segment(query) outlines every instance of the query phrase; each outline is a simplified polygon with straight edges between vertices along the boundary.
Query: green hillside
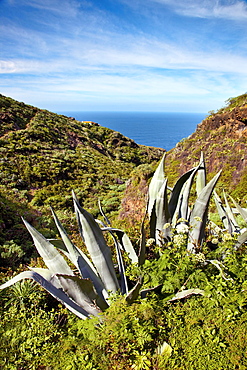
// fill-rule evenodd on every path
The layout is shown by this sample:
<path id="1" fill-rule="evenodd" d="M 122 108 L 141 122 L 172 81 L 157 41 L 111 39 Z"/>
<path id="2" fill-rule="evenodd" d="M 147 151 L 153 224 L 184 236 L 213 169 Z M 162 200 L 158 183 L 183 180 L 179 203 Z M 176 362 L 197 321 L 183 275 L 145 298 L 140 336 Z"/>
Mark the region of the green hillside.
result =
<path id="1" fill-rule="evenodd" d="M 99 125 L 87 124 L 62 115 L 59 115 L 24 104 L 7 97 L 0 95 L 0 193 L 1 200 L 0 244 L 7 240 L 14 240 L 20 244 L 20 232 L 23 228 L 20 217 L 27 213 L 29 218 L 35 213 L 37 223 L 37 216 L 50 214 L 49 205 L 61 211 L 67 209 L 64 218 L 69 218 L 68 213 L 72 212 L 72 204 L 71 189 L 75 191 L 83 206 L 95 215 L 98 211 L 98 199 L 100 199 L 105 210 L 109 213 L 118 211 L 124 189 L 133 169 L 145 163 L 157 163 L 163 153 L 162 149 L 147 147 L 137 144 L 132 140 L 119 133 Z"/>

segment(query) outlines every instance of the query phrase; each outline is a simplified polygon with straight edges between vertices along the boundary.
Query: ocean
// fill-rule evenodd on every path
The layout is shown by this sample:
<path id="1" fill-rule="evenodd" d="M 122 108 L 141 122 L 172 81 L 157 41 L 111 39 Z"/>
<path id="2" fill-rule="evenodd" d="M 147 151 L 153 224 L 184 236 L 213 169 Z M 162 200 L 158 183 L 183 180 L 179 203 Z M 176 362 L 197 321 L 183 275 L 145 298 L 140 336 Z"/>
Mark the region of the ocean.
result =
<path id="1" fill-rule="evenodd" d="M 202 113 L 152 112 L 101 112 L 97 111 L 93 112 L 86 111 L 84 112 L 59 112 L 59 114 L 63 114 L 67 116 L 72 117 L 80 121 L 93 121 L 98 123 L 103 126 L 119 132 L 135 141 L 136 143 L 149 146 L 157 147 L 169 150 L 176 146 L 178 142 L 192 134 L 195 130 L 198 124 L 206 117 L 206 113 Z"/>

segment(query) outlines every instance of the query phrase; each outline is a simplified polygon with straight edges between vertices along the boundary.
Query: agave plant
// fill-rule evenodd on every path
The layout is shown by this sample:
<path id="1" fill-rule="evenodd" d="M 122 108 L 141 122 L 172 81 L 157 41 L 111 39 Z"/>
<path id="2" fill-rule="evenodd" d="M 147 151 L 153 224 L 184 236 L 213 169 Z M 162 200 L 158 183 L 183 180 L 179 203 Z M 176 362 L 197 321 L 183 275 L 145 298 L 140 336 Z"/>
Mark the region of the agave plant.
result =
<path id="1" fill-rule="evenodd" d="M 212 193 L 219 178 L 221 171 L 206 185 L 206 168 L 203 154 L 202 153 L 199 165 L 193 168 L 180 177 L 173 188 L 169 189 L 167 185 L 167 180 L 165 177 L 164 166 L 165 154 L 161 161 L 151 181 L 149 189 L 149 197 L 148 212 L 150 223 L 150 233 L 158 245 L 162 245 L 165 240 L 170 240 L 172 228 L 176 228 L 180 224 L 187 225 L 188 239 L 187 247 L 188 251 L 195 253 L 199 251 L 204 238 L 206 224 L 209 204 Z M 192 209 L 189 206 L 189 198 L 193 182 L 197 174 L 196 186 L 197 198 Z M 168 198 L 168 191 L 171 192 Z M 163 225 L 166 225 L 165 230 Z"/>
<path id="2" fill-rule="evenodd" d="M 235 207 L 234 209 L 230 207 L 226 194 L 224 193 L 225 206 L 214 189 L 221 174 L 221 170 L 207 184 L 206 177 L 206 167 L 204 157 L 202 152 L 198 166 L 194 167 L 179 178 L 172 189 L 168 187 L 167 180 L 165 177 L 165 154 L 163 157 L 151 181 L 149 188 L 149 201 L 147 211 L 149 218 L 151 237 L 155 239 L 156 244 L 162 247 L 165 241 L 170 241 L 172 237 L 172 230 L 176 230 L 187 234 L 187 250 L 191 253 L 196 253 L 201 251 L 202 244 L 205 239 L 205 232 L 206 226 L 209 220 L 208 217 L 209 203 L 213 194 L 219 215 L 225 228 L 230 234 L 237 233 L 238 235 L 237 242 L 234 248 L 237 248 L 247 241 L 247 229 L 241 229 L 234 215 L 238 212 L 247 223 L 247 210 L 241 207 L 233 198 L 229 196 Z M 196 191 L 197 197 L 192 208 L 189 205 L 189 198 L 194 181 L 196 181 Z"/>
<path id="3" fill-rule="evenodd" d="M 31 235 L 35 246 L 47 267 L 47 269 L 39 268 L 32 268 L 28 271 L 23 272 L 19 274 L 0 286 L 1 290 L 23 279 L 32 279 L 36 281 L 52 295 L 66 306 L 70 310 L 82 319 L 86 319 L 92 315 L 97 316 L 109 306 L 109 294 L 119 291 L 125 294 L 127 301 L 131 302 L 139 292 L 141 285 L 139 281 L 129 293 L 128 289 L 124 266 L 120 248 L 122 248 L 129 253 L 130 259 L 134 262 L 138 262 L 138 258 L 130 241 L 126 234 L 122 230 L 111 228 L 110 225 L 101 229 L 91 214 L 81 207 L 74 193 L 73 194 L 74 206 L 81 235 L 91 257 L 91 260 L 78 248 L 73 244 L 56 215 L 53 209 L 51 209 L 57 228 L 61 237 L 61 240 L 48 240 L 26 221 L 23 219 L 24 224 Z M 111 251 L 105 241 L 103 234 L 103 230 L 110 231 L 114 239 L 116 250 L 120 279 L 118 280 L 112 259 Z M 76 275 L 70 267 L 63 256 L 60 251 L 73 263 L 81 276 Z"/>
<path id="4" fill-rule="evenodd" d="M 142 277 L 140 276 L 134 287 L 129 291 L 122 254 L 123 250 L 127 253 L 132 264 L 144 265 L 146 255 L 145 216 L 142 224 L 140 249 L 138 255 L 130 240 L 124 231 L 112 227 L 110 222 L 99 205 L 104 222 L 95 220 L 91 214 L 81 207 L 73 192 L 73 202 L 80 233 L 90 256 L 91 260 L 78 248 L 73 244 L 52 208 L 51 211 L 61 239 L 57 240 L 48 240 L 26 221 L 23 219 L 24 224 L 31 235 L 34 243 L 47 268 L 32 268 L 19 274 L 0 286 L 3 289 L 23 279 L 32 279 L 36 281 L 80 318 L 85 319 L 91 316 L 97 316 L 109 306 L 109 297 L 111 293 L 119 292 L 125 296 L 126 300 L 130 303 L 139 296 L 145 297 L 147 292 L 156 288 L 152 287 L 142 291 Z M 150 232 L 150 237 L 154 239 L 155 243 L 162 247 L 165 241 L 171 241 L 174 229 L 185 234 L 188 253 L 199 253 L 205 236 L 205 230 L 208 219 L 209 202 L 213 193 L 218 210 L 226 229 L 231 233 L 235 231 L 239 233 L 236 249 L 247 240 L 247 231 L 241 231 L 237 223 L 232 210 L 225 195 L 226 206 L 224 206 L 214 189 L 221 173 L 219 171 L 210 182 L 206 183 L 206 168 L 204 158 L 202 153 L 199 164 L 180 177 L 171 190 L 168 185 L 164 170 L 165 155 L 161 160 L 150 183 L 148 194 L 147 214 L 149 218 Z M 109 232 L 113 239 L 116 250 L 117 264 L 117 274 L 113 263 L 111 250 L 105 240 L 103 232 Z M 204 294 L 201 290 L 195 289 L 179 291 L 171 301 L 188 297 L 193 294 Z M 196 178 L 197 197 L 191 210 L 189 200 L 192 185 Z M 233 200 L 236 209 L 247 222 L 247 211 Z M 64 258 L 63 253 L 75 267 L 79 274 L 75 274 Z M 207 263 L 212 263 L 221 271 L 220 261 L 203 261 Z"/>
<path id="5" fill-rule="evenodd" d="M 240 224 L 239 224 L 235 215 L 238 214 L 240 215 L 247 226 L 247 210 L 243 208 L 230 196 L 223 192 L 223 194 L 225 205 L 221 200 L 216 191 L 214 191 L 214 198 L 218 213 L 221 219 L 224 226 L 224 230 L 226 230 L 229 234 L 233 234 L 237 235 L 237 240 L 235 245 L 235 249 L 239 248 L 242 245 L 247 241 L 247 228 L 242 228 Z M 229 197 L 234 205 L 233 209 L 228 201 L 227 196 Z"/>

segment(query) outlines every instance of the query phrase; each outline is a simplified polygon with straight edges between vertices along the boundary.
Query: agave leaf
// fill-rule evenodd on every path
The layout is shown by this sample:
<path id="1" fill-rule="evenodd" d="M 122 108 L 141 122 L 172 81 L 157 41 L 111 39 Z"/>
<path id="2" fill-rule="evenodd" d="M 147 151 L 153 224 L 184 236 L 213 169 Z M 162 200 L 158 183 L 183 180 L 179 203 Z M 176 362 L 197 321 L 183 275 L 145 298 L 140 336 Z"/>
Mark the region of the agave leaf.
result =
<path id="1" fill-rule="evenodd" d="M 197 183 L 198 190 L 199 194 L 202 191 L 205 178 L 205 165 L 203 157 L 203 155 L 201 155 L 201 159 L 199 165 L 192 170 L 190 175 L 186 182 L 184 184 L 182 188 L 180 193 L 180 197 L 181 201 L 177 202 L 179 207 L 177 213 L 178 211 L 178 217 L 188 221 L 189 218 L 190 211 L 189 208 L 189 198 L 192 185 L 196 174 L 198 175 L 197 180 L 199 176 L 199 179 Z M 202 174 L 199 174 L 198 171 L 202 172 Z M 200 192 L 199 190 L 200 187 Z"/>
<path id="2" fill-rule="evenodd" d="M 64 273 L 68 275 L 74 275 L 73 272 L 68 265 L 61 254 L 57 251 L 53 244 L 52 244 L 41 234 L 33 227 L 26 221 L 23 218 L 23 221 L 25 225 L 32 237 L 36 248 L 38 251 L 41 257 L 43 258 L 44 262 L 48 268 L 53 274 L 60 273 Z"/>
<path id="3" fill-rule="evenodd" d="M 232 229 L 230 220 L 229 219 L 228 215 L 222 202 L 216 191 L 214 189 L 214 199 L 218 212 L 219 215 L 221 219 L 225 229 L 226 229 L 231 233 L 232 233 Z"/>
<path id="4" fill-rule="evenodd" d="M 54 297 L 68 308 L 68 309 L 79 317 L 83 319 L 89 318 L 90 316 L 89 312 L 88 312 L 77 304 L 64 293 L 61 289 L 57 289 L 54 285 L 38 273 L 34 271 L 24 271 L 19 274 L 6 282 L 4 284 L 0 285 L 0 289 L 3 289 L 8 287 L 23 279 L 30 279 L 34 280 L 38 283 L 45 289 Z"/>
<path id="5" fill-rule="evenodd" d="M 163 184 L 157 196 L 155 204 L 156 223 L 155 228 L 155 237 L 156 243 L 161 245 L 163 240 L 159 240 L 164 238 L 169 240 L 170 234 L 170 228 L 163 229 L 166 223 L 170 223 L 171 220 L 168 208 L 167 189 L 167 179 L 166 179 Z"/>
<path id="6" fill-rule="evenodd" d="M 142 299 L 146 298 L 147 294 L 151 292 L 160 292 L 162 285 L 163 284 L 160 284 L 156 286 L 151 288 L 147 288 L 140 291 L 140 295 Z"/>
<path id="7" fill-rule="evenodd" d="M 91 315 L 96 316 L 101 312 L 96 304 L 103 305 L 101 307 L 104 311 L 108 306 L 105 301 L 104 301 L 96 294 L 94 290 L 92 281 L 88 279 L 82 279 L 76 276 L 72 276 L 63 274 L 55 274 L 59 281 L 62 286 L 64 292 L 72 299 L 81 307 L 85 310 Z"/>
<path id="8" fill-rule="evenodd" d="M 109 231 L 111 235 L 112 234 L 114 233 L 117 235 L 120 245 L 119 245 L 121 250 L 124 250 L 128 255 L 132 262 L 133 263 L 138 263 L 138 258 L 133 246 L 128 236 L 123 230 L 111 227 L 104 227 L 100 229 L 103 231 Z M 99 222 L 99 220 L 96 220 L 96 222 Z"/>
<path id="9" fill-rule="evenodd" d="M 214 191 L 214 199 L 218 212 L 219 215 L 225 228 L 231 235 L 236 229 L 236 228 L 233 221 L 235 219 L 233 215 L 231 216 L 232 211 L 231 210 L 228 202 L 224 192 L 225 203 L 226 201 L 226 206 L 224 206 L 221 200 L 216 191 Z"/>
<path id="10" fill-rule="evenodd" d="M 100 212 L 104 219 L 106 224 L 109 224 L 107 225 L 111 226 L 111 222 L 110 221 L 105 214 L 102 208 L 100 200 L 98 200 L 98 203 Z"/>
<path id="11" fill-rule="evenodd" d="M 50 207 L 56 226 L 62 239 L 62 240 L 67 252 L 68 252 L 70 259 L 77 268 L 79 268 L 78 263 L 78 258 L 80 255 L 77 249 L 73 244 L 68 236 L 68 235 L 58 218 L 52 207 Z"/>
<path id="12" fill-rule="evenodd" d="M 68 251 L 65 244 L 64 244 L 63 240 L 57 239 L 49 239 L 49 240 L 54 246 L 65 254 L 69 260 L 77 266 L 78 263 L 78 268 L 79 272 L 81 272 L 83 278 L 89 278 L 87 275 L 87 277 L 83 275 L 80 267 L 80 263 L 76 262 L 74 263 L 69 252 Z M 73 244 L 74 248 L 77 250 L 79 258 L 82 257 L 92 270 L 93 270 L 94 274 L 98 276 L 95 268 L 92 263 L 86 255 L 77 247 Z"/>
<path id="13" fill-rule="evenodd" d="M 117 258 L 119 271 L 120 275 L 120 279 L 121 283 L 120 282 L 120 287 L 122 294 L 126 294 L 128 291 L 127 281 L 125 271 L 125 269 L 121 252 L 121 250 L 125 250 L 122 240 L 124 234 L 127 236 L 122 230 L 113 228 L 111 227 L 107 227 L 106 228 L 104 224 L 104 228 L 100 229 L 103 231 L 109 231 L 114 241 L 114 243 L 116 251 Z M 114 232 L 116 233 L 120 241 L 120 242 L 115 238 Z M 95 221 L 98 222 L 98 220 Z"/>
<path id="14" fill-rule="evenodd" d="M 82 208 L 79 204 L 76 198 L 74 196 L 74 205 L 79 222 L 81 226 L 84 239 L 86 246 L 94 264 L 104 285 L 106 289 L 110 291 L 115 292 L 119 289 L 119 286 L 114 268 L 110 248 L 106 244 L 103 234 L 100 228 L 94 219 L 92 215 Z"/>
<path id="15" fill-rule="evenodd" d="M 99 309 L 95 305 L 95 301 L 98 307 L 102 310 L 108 309 L 108 304 L 97 295 L 94 290 L 93 283 L 88 279 L 82 279 L 76 276 L 67 275 L 61 274 L 52 275 L 48 269 L 38 268 L 28 268 L 32 271 L 36 272 L 48 281 L 53 284 L 56 288 L 61 289 L 80 306 L 93 316 L 98 315 Z"/>
<path id="16" fill-rule="evenodd" d="M 96 290 L 100 297 L 104 300 L 108 298 L 108 294 L 104 287 L 102 282 L 99 277 L 95 268 L 87 256 L 72 243 L 65 230 L 57 217 L 55 212 L 51 208 L 56 225 L 62 239 L 64 245 L 64 249 L 68 252 L 67 254 L 69 258 L 74 264 L 80 272 L 82 277 L 88 279 L 92 280 Z"/>
<path id="17" fill-rule="evenodd" d="M 190 222 L 191 231 L 189 235 L 190 239 L 187 249 L 190 251 L 195 252 L 195 247 L 200 245 L 204 236 L 205 227 L 207 219 L 207 214 L 210 200 L 212 193 L 222 171 L 219 171 L 209 183 L 204 187 L 199 196 L 196 200 L 192 211 L 190 217 L 189 224 Z"/>
<path id="18" fill-rule="evenodd" d="M 119 239 L 119 241 L 124 250 L 128 255 L 132 263 L 138 263 L 138 257 L 130 240 L 127 234 L 123 231 L 119 229 L 113 229 L 114 233 L 115 231 Z"/>
<path id="19" fill-rule="evenodd" d="M 240 230 L 240 228 L 234 216 L 231 208 L 227 199 L 226 194 L 223 189 L 224 198 L 226 206 L 226 211 L 233 227 L 233 231 L 231 232 L 239 232 Z"/>
<path id="20" fill-rule="evenodd" d="M 156 231 L 157 217 L 155 209 L 156 207 L 156 200 L 155 200 L 151 214 L 149 218 L 150 237 L 155 239 L 156 241 Z"/>
<path id="21" fill-rule="evenodd" d="M 74 208 L 76 216 L 77 221 L 80 234 L 83 241 L 85 242 L 83 231 L 83 229 L 80 218 L 79 213 L 78 214 L 79 207 L 75 207 L 75 203 L 79 205 L 77 206 L 80 206 L 79 202 L 76 196 L 76 195 L 72 189 L 72 195 L 74 204 Z"/>
<path id="22" fill-rule="evenodd" d="M 162 186 L 163 185 L 165 176 L 164 171 L 165 154 L 164 154 L 153 176 L 149 186 L 148 195 L 148 214 L 150 218 L 154 204 L 155 201 L 159 191 Z"/>
<path id="23" fill-rule="evenodd" d="M 230 278 L 226 278 L 223 272 L 223 268 L 225 268 L 225 266 L 220 261 L 216 260 L 205 260 L 205 262 L 208 262 L 212 264 L 220 271 L 220 275 L 221 275 L 223 279 L 228 280 L 233 280 Z"/>
<path id="24" fill-rule="evenodd" d="M 140 246 L 138 258 L 138 265 L 141 266 L 144 264 L 146 256 L 146 241 L 145 224 L 145 215 L 143 220 L 142 222 L 141 229 L 141 233 Z"/>
<path id="25" fill-rule="evenodd" d="M 130 291 L 126 297 L 126 300 L 129 304 L 134 302 L 134 300 L 136 300 L 138 298 L 141 287 L 143 283 L 143 279 L 141 276 L 138 281 L 132 290 Z"/>
<path id="26" fill-rule="evenodd" d="M 168 205 L 171 218 L 173 218 L 174 215 L 178 204 L 181 191 L 184 185 L 194 170 L 194 168 L 193 168 L 190 170 L 182 175 L 176 183 L 172 191 L 169 201 L 169 205 Z"/>
<path id="27" fill-rule="evenodd" d="M 51 281 L 53 276 L 54 276 L 49 269 L 33 267 L 27 267 L 30 268 L 28 269 L 37 273 L 47 280 L 50 281 Z"/>
<path id="28" fill-rule="evenodd" d="M 247 211 L 240 206 L 230 195 L 230 198 L 234 204 L 237 210 L 244 220 L 246 223 L 247 221 Z"/>
<path id="29" fill-rule="evenodd" d="M 42 268 L 28 267 L 29 269 L 30 270 L 39 274 L 40 275 L 46 280 L 50 282 L 57 288 L 62 288 L 61 284 L 59 282 L 57 278 L 56 280 L 56 275 L 52 274 L 50 270 L 48 269 Z"/>
<path id="30" fill-rule="evenodd" d="M 235 249 L 237 249 L 247 241 L 247 230 L 243 232 L 243 233 L 238 236 L 238 240 L 236 244 L 235 245 Z"/>
<path id="31" fill-rule="evenodd" d="M 206 186 L 206 167 L 203 152 L 201 152 L 201 156 L 199 166 L 198 173 L 197 171 L 196 188 L 197 195 L 198 197 L 204 187 Z"/>
<path id="32" fill-rule="evenodd" d="M 127 294 L 128 292 L 127 277 L 126 279 L 125 269 L 122 256 L 120 249 L 120 245 L 118 241 L 113 234 L 112 232 L 111 234 L 113 238 L 116 250 L 118 264 L 120 276 L 120 283 L 121 293 L 123 294 Z"/>
<path id="33" fill-rule="evenodd" d="M 138 263 L 138 257 L 135 251 L 132 243 L 128 236 L 124 231 L 120 240 L 120 242 L 124 249 L 128 255 L 132 263 Z"/>
<path id="34" fill-rule="evenodd" d="M 189 198 L 190 192 L 193 182 L 195 176 L 199 168 L 199 166 L 192 171 L 192 172 L 190 176 L 184 185 L 181 191 L 180 196 L 181 202 L 177 203 L 179 204 L 179 210 L 178 214 L 179 218 L 184 218 L 182 219 L 188 220 L 189 218 Z"/>
<path id="35" fill-rule="evenodd" d="M 180 292 L 179 292 L 171 299 L 168 301 L 171 302 L 177 300 L 178 300 L 190 297 L 192 295 L 204 295 L 204 291 L 196 288 L 197 289 L 192 289 L 184 290 Z"/>

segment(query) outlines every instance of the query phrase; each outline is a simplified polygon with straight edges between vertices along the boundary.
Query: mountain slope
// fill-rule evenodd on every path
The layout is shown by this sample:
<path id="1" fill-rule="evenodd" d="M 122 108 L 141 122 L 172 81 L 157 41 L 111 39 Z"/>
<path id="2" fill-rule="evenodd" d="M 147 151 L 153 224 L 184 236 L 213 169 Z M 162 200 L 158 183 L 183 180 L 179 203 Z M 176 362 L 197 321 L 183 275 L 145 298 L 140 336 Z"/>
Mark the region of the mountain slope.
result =
<path id="1" fill-rule="evenodd" d="M 25 213 L 25 217 L 30 218 L 35 210 L 37 216 L 41 211 L 43 215 L 50 215 L 49 205 L 51 205 L 57 210 L 63 210 L 63 217 L 68 219 L 73 211 L 72 203 L 71 190 L 74 189 L 81 203 L 95 215 L 98 211 L 98 198 L 102 201 L 102 205 L 107 212 L 113 212 L 118 210 L 124 189 L 131 172 L 134 168 L 144 163 L 157 163 L 164 151 L 160 149 L 142 146 L 137 144 L 132 140 L 115 131 L 96 125 L 87 124 L 62 115 L 59 115 L 24 104 L 7 97 L 0 95 L 0 203 L 4 217 L 0 221 L 0 245 L 5 240 L 15 239 L 23 227 L 20 218 Z M 16 227 L 16 217 L 12 213 L 19 215 L 18 233 Z M 49 216 L 45 216 L 50 224 Z"/>
<path id="2" fill-rule="evenodd" d="M 208 174 L 208 179 L 212 178 L 218 171 L 222 169 L 222 173 L 219 181 L 217 185 L 218 190 L 224 189 L 235 197 L 246 208 L 247 192 L 247 93 L 234 98 L 230 98 L 227 102 L 227 106 L 213 113 L 199 124 L 195 132 L 187 138 L 180 142 L 166 154 L 165 169 L 169 185 L 172 186 L 181 175 L 199 163 L 201 152 L 204 152 Z M 150 170 L 144 167 L 142 173 L 139 168 L 133 172 L 132 178 L 129 182 L 122 201 L 121 216 L 123 218 L 127 217 L 133 220 L 136 216 L 141 221 L 145 211 L 146 197 L 142 193 L 147 191 L 148 180 L 150 177 Z"/>
<path id="3" fill-rule="evenodd" d="M 242 200 L 247 198 L 247 102 L 247 95 L 244 94 L 236 98 L 229 99 L 227 106 L 214 113 L 199 124 L 196 130 L 191 136 L 177 144 L 178 145 L 167 153 L 167 168 L 168 174 L 173 179 L 178 175 L 183 173 L 197 163 L 200 157 L 200 152 L 203 151 L 205 155 L 206 163 L 209 175 L 211 177 L 222 168 L 222 174 L 219 183 L 219 187 L 224 187 L 226 191 L 230 192 L 234 195 Z"/>
<path id="4" fill-rule="evenodd" d="M 38 196 L 40 189 L 47 189 L 47 196 L 64 193 L 68 194 L 73 182 L 73 187 L 79 187 L 81 191 L 96 191 L 99 186 L 107 187 L 111 184 L 122 184 L 128 179 L 128 175 L 135 166 L 148 162 L 157 161 L 162 154 L 163 150 L 139 145 L 119 133 L 104 127 L 82 123 L 73 119 L 23 104 L 0 95 L 0 121 L 1 125 L 0 138 L 1 161 L 0 165 L 1 177 L 1 184 L 9 188 L 16 188 L 20 190 L 27 190 L 29 199 L 36 197 L 39 204 L 43 204 L 44 198 Z"/>

